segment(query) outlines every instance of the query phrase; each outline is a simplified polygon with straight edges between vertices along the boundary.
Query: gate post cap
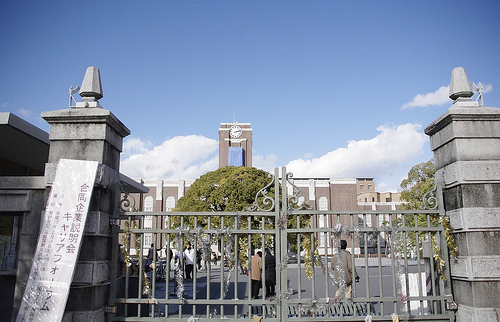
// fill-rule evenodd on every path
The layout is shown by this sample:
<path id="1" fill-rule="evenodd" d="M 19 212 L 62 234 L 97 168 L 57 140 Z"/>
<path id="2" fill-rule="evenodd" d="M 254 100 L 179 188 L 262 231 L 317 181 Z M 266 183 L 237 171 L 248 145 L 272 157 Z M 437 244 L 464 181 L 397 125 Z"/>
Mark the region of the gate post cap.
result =
<path id="1" fill-rule="evenodd" d="M 89 102 L 96 101 L 103 97 L 102 90 L 100 74 L 99 68 L 91 66 L 87 68 L 81 87 L 79 94 L 82 98 L 82 100 Z"/>
<path id="2" fill-rule="evenodd" d="M 463 67 L 457 67 L 453 69 L 451 79 L 449 95 L 449 98 L 455 101 L 459 99 L 464 100 L 470 100 L 470 97 L 473 96 L 473 92 L 470 83 Z"/>

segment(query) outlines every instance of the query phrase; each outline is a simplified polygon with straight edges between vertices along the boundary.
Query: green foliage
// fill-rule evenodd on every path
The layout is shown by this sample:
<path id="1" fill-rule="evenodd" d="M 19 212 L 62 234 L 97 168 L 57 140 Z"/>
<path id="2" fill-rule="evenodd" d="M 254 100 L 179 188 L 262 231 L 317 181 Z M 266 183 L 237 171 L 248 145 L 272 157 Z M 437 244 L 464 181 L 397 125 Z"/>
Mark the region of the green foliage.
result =
<path id="1" fill-rule="evenodd" d="M 195 181 L 184 197 L 180 198 L 177 207 L 172 211 L 187 212 L 211 212 L 211 226 L 207 228 L 208 216 L 184 217 L 184 225 L 194 227 L 194 221 L 197 220 L 197 227 L 216 229 L 239 227 L 245 230 L 250 225 L 252 229 L 261 229 L 263 224 L 266 229 L 274 229 L 274 220 L 257 215 L 250 218 L 242 216 L 238 217 L 232 216 L 228 217 L 218 216 L 213 216 L 213 212 L 247 211 L 249 206 L 253 204 L 259 191 L 271 182 L 271 175 L 267 172 L 256 168 L 228 166 L 205 174 Z M 262 238 L 260 234 L 254 234 L 250 237 L 252 246 L 259 247 L 262 243 Z M 180 216 L 173 216 L 172 221 L 173 227 L 180 227 Z M 239 237 L 239 244 L 247 244 L 249 235 L 243 235 Z M 274 199 L 274 186 L 268 188 L 267 196 Z M 266 236 L 265 245 L 271 244 L 270 236 Z M 239 218 L 239 223 L 233 222 Z"/>
<path id="2" fill-rule="evenodd" d="M 400 209 L 421 209 L 423 202 L 423 195 L 432 189 L 434 184 L 435 167 L 433 160 L 413 166 L 408 173 L 408 177 L 401 182 L 401 187 L 404 189 L 401 194 L 401 200 L 407 202 L 407 204 L 400 206 Z"/>
<path id="3" fill-rule="evenodd" d="M 271 182 L 271 177 L 268 172 L 255 168 L 227 166 L 205 174 L 195 181 L 183 197 L 179 199 L 177 206 L 173 211 L 184 212 L 221 212 L 246 211 L 254 202 L 259 191 Z M 276 229 L 274 217 L 259 216 L 257 211 L 250 219 L 244 216 L 239 217 L 238 227 L 243 228 L 260 229 L 264 227 L 269 230 Z M 287 228 L 310 227 L 310 215 L 295 216 L 287 217 Z M 211 228 L 232 228 L 237 217 L 226 217 L 222 223 L 222 216 L 211 216 Z M 262 234 L 251 234 L 251 245 L 258 248 L 262 247 Z M 196 217 L 198 227 L 206 228 L 207 216 L 200 216 Z M 289 240 L 293 252 L 297 249 L 296 242 L 297 238 L 296 234 L 290 234 Z M 195 217 L 184 217 L 184 225 L 194 227 Z M 273 241 L 270 234 L 265 234 L 264 246 L 272 246 Z M 172 216 L 172 227 L 180 227 L 180 216 Z M 267 196 L 274 199 L 275 195 L 275 186 L 268 187 Z M 240 245 L 248 243 L 248 236 L 239 236 Z M 263 198 L 260 194 L 257 201 L 262 207 L 267 208 L 262 204 Z M 299 208 L 296 204 L 293 208 Z"/>
<path id="4" fill-rule="evenodd" d="M 253 204 L 258 191 L 267 185 L 270 181 L 269 173 L 263 170 L 253 168 L 228 166 L 205 174 L 194 182 L 186 193 L 184 197 L 180 198 L 177 206 L 173 211 L 190 211 L 194 212 L 205 211 L 243 211 L 248 207 Z M 274 198 L 274 187 L 271 187 L 268 195 Z"/>
<path id="5" fill-rule="evenodd" d="M 434 182 L 435 168 L 433 160 L 418 164 L 411 168 L 408 173 L 408 177 L 401 182 L 401 187 L 404 189 L 401 194 L 401 201 L 407 202 L 399 207 L 400 210 L 417 210 L 425 208 L 424 205 L 424 195 L 434 188 Z M 439 223 L 439 215 L 430 215 L 420 214 L 407 214 L 402 217 L 395 220 L 393 224 L 397 226 L 414 227 L 436 227 Z M 402 245 L 416 250 L 417 242 L 417 234 L 414 232 L 407 232 L 406 245 Z M 419 244 L 428 237 L 426 234 L 419 234 L 418 236 Z"/>

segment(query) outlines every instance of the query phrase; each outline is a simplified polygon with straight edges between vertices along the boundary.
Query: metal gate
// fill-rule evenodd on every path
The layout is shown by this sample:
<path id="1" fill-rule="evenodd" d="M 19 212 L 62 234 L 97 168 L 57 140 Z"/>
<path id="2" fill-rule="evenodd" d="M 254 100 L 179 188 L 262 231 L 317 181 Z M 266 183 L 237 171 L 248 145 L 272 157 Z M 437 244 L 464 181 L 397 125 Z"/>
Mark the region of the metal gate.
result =
<path id="1" fill-rule="evenodd" d="M 107 315 L 109 321 L 188 321 L 216 319 L 232 320 L 307 321 L 311 320 L 336 321 L 392 321 L 396 318 L 411 321 L 454 321 L 454 305 L 450 283 L 446 220 L 442 204 L 442 194 L 439 186 L 427 200 L 432 205 L 425 210 L 359 211 L 313 211 L 299 198 L 303 192 L 293 184 L 292 175 L 283 168 L 279 179 L 279 168 L 270 177 L 269 185 L 258 192 L 254 206 L 246 212 L 148 212 L 126 211 L 134 208 L 129 194 L 117 191 L 117 206 L 114 215 L 111 290 Z M 352 284 L 352 297 L 346 298 L 346 275 L 338 261 L 332 265 L 342 240 L 347 240 L 350 258 L 361 280 Z M 184 274 L 183 246 L 188 242 L 200 249 L 201 268 L 194 268 L 192 280 L 186 280 Z M 252 298 L 252 257 L 259 249 L 262 253 L 262 280 L 258 298 Z M 150 245 L 144 245 L 144 240 L 160 240 L 173 249 L 154 253 L 151 261 L 144 258 Z M 266 249 L 274 256 L 276 280 L 274 293 L 266 294 L 272 261 L 266 260 Z M 271 197 L 269 193 L 270 186 L 276 191 L 294 191 L 291 195 L 280 198 L 278 193 Z M 145 229 L 145 221 L 152 221 L 152 228 Z M 335 279 L 334 268 L 340 273 L 340 279 Z M 354 270 L 351 277 L 355 280 Z"/>

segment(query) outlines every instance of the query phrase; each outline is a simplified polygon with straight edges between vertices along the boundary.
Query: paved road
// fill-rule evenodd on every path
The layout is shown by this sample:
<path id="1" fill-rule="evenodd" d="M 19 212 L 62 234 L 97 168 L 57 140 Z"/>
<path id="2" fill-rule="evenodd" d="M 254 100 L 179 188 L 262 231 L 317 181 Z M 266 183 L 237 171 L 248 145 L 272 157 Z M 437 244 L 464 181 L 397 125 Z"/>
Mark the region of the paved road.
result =
<path id="1" fill-rule="evenodd" d="M 381 258 L 379 269 L 379 258 L 359 258 L 355 260 L 357 270 L 360 277 L 360 282 L 355 284 L 354 293 L 356 298 L 371 297 L 379 297 L 383 296 L 390 297 L 398 296 L 398 286 L 394 277 L 400 276 L 398 269 L 405 269 L 393 264 L 390 258 Z M 333 273 L 330 267 L 328 273 L 324 274 L 321 267 L 315 268 L 315 274 L 313 279 L 307 279 L 303 263 L 299 269 L 299 264 L 287 264 L 287 271 L 289 283 L 292 290 L 290 299 L 335 298 L 336 288 L 328 274 Z M 216 300 L 221 298 L 221 289 L 224 289 L 224 285 L 221 281 L 221 273 L 220 266 L 211 265 L 210 281 L 207 281 L 207 272 L 197 272 L 196 284 L 187 280 L 184 285 L 184 297 L 188 303 L 191 298 L 202 299 L 208 298 Z M 166 307 L 162 305 L 158 306 L 162 316 L 167 309 L 169 315 L 179 315 L 179 310 L 185 315 L 205 316 L 212 313 L 219 314 L 221 310 L 221 305 L 199 305 L 195 306 L 188 304 L 180 305 L 176 304 L 171 304 Z M 234 270 L 225 298 L 230 299 L 250 300 L 248 292 L 249 279 L 247 275 L 238 272 L 237 277 Z M 156 298 L 177 300 L 177 290 L 172 279 L 168 284 L 164 281 L 156 283 Z M 249 305 L 225 305 L 223 309 L 226 316 L 232 316 L 237 309 L 237 315 L 248 314 Z M 407 270 L 411 273 L 417 272 L 418 266 L 416 261 L 407 261 Z M 384 311 L 393 313 L 394 307 L 386 304 Z M 263 298 L 262 300 L 253 300 L 257 303 L 271 303 Z M 224 270 L 224 277 L 230 273 L 227 266 Z M 382 308 L 378 302 L 375 306 L 379 312 Z M 423 264 L 420 269 L 424 269 Z M 237 278 L 238 283 L 234 283 Z M 263 291 L 261 288 L 261 296 Z"/>

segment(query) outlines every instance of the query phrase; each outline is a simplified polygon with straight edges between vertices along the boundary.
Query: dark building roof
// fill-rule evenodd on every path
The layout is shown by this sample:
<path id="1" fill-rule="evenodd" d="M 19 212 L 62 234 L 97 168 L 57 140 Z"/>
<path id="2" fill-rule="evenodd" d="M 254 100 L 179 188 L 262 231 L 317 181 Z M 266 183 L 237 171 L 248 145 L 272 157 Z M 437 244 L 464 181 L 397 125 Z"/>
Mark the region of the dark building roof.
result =
<path id="1" fill-rule="evenodd" d="M 48 133 L 15 115 L 8 112 L 0 112 L 0 176 L 43 176 L 45 171 L 45 165 L 48 161 L 50 142 Z M 131 193 L 142 193 L 150 191 L 143 185 L 138 183 L 124 175 L 120 173 L 120 178 L 124 191 Z"/>
<path id="2" fill-rule="evenodd" d="M 49 139 L 49 134 L 15 115 L 7 112 L 0 112 L 0 176 L 9 176 L 43 175 L 45 166 L 48 160 L 50 140 Z"/>

